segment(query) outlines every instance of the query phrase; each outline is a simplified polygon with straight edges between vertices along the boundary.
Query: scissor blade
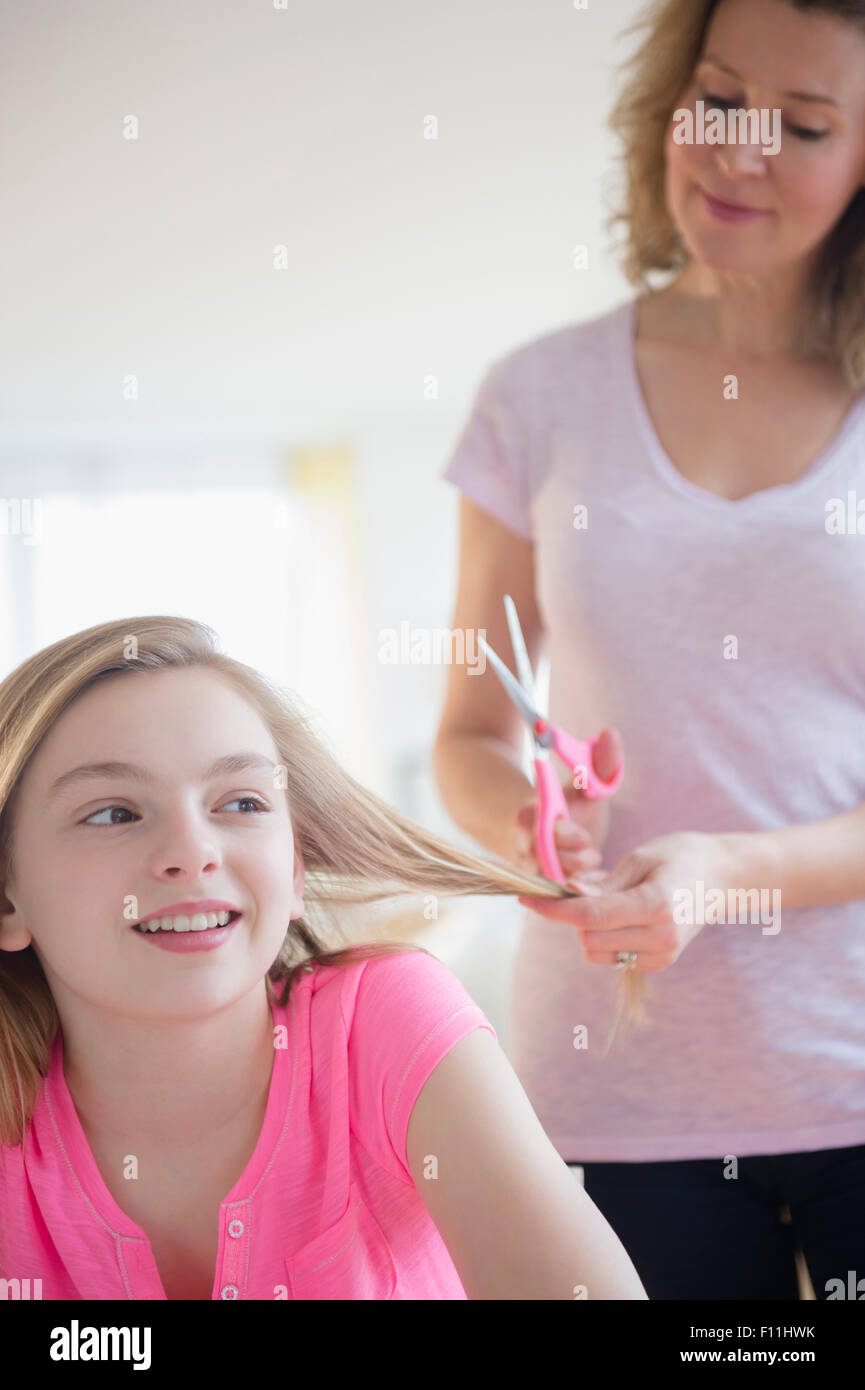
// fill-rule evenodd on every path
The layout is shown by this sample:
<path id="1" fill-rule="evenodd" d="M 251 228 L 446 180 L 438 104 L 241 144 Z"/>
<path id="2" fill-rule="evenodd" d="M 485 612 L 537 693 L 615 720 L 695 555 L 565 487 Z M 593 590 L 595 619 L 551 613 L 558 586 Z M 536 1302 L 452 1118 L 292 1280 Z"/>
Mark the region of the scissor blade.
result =
<path id="1" fill-rule="evenodd" d="M 538 702 L 535 681 L 514 602 L 510 595 L 505 594 L 504 600 L 511 639 L 519 680 L 527 697 L 536 708 Z"/>
<path id="2" fill-rule="evenodd" d="M 491 661 L 495 670 L 507 692 L 518 707 L 529 724 L 533 725 L 540 716 L 538 712 L 526 697 L 524 690 L 498 656 L 481 635 L 477 634 L 479 643 Z"/>

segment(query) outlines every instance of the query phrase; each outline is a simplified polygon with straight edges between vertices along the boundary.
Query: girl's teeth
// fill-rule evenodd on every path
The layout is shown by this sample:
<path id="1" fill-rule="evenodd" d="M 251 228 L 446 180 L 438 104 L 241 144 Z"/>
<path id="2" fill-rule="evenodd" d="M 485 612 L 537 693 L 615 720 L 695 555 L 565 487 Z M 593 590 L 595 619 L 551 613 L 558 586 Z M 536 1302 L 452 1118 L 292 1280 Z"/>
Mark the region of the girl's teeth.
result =
<path id="1" fill-rule="evenodd" d="M 182 915 L 171 917 L 155 918 L 141 924 L 141 929 L 153 932 L 160 930 L 172 930 L 180 932 L 190 931 L 201 931 L 227 925 L 231 914 L 227 909 L 219 912 L 198 913 L 190 917 Z"/>

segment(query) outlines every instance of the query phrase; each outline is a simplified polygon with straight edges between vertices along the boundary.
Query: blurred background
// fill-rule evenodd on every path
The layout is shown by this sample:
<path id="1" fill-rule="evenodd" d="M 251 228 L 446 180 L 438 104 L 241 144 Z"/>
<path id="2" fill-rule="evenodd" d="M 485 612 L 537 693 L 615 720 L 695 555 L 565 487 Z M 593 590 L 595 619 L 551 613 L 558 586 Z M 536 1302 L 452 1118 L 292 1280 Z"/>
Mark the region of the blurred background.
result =
<path id="1" fill-rule="evenodd" d="M 365 1 L 233 0 L 6 0 L 0 7 L 0 169 L 5 195 L 0 232 L 0 677 L 49 641 L 109 618 L 169 612 L 209 622 L 226 650 L 299 694 L 346 768 L 398 807 L 464 847 L 478 848 L 455 827 L 439 803 L 429 763 L 448 673 L 445 664 L 383 663 L 382 633 L 449 628 L 456 581 L 458 492 L 441 478 L 488 364 L 531 337 L 602 312 L 632 292 L 615 267 L 603 225 L 617 173 L 615 142 L 605 127 L 619 65 L 637 41 L 622 33 L 639 10 L 630 0 Z M 412 935 L 454 968 L 508 1046 L 507 988 L 522 912 L 515 900 L 474 899 L 440 904 L 438 921 L 394 920 L 395 935 Z M 588 267 L 575 268 L 574 247 L 587 247 Z"/>

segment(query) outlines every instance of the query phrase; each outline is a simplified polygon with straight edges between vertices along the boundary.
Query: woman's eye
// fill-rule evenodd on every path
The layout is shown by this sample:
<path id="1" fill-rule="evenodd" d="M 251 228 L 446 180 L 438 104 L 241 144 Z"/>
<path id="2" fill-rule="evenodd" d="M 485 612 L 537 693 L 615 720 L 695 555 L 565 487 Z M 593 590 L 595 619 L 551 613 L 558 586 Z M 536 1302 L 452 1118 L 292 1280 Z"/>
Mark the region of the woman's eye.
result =
<path id="1" fill-rule="evenodd" d="M 790 126 L 790 130 L 799 138 L 804 140 L 817 141 L 826 137 L 831 132 L 827 130 L 821 131 L 799 126 Z M 701 90 L 700 97 L 707 105 L 714 107 L 727 108 L 732 107 L 738 109 L 740 104 Z"/>
<path id="2" fill-rule="evenodd" d="M 128 824 L 128 821 L 119 821 L 112 818 L 107 821 L 103 820 L 100 822 L 95 818 L 107 815 L 111 816 L 111 812 L 118 811 L 134 817 L 135 813 L 130 812 L 128 808 L 118 805 L 113 805 L 101 808 L 87 817 L 83 823 L 88 824 L 100 824 L 107 825 Z M 265 804 L 256 797 L 237 797 L 224 805 L 223 809 L 238 805 L 247 805 L 252 807 L 256 814 L 266 813 L 268 809 Z M 250 814 L 250 812 L 244 812 L 241 814 Z"/>
<path id="3" fill-rule="evenodd" d="M 797 137 L 807 140 L 816 141 L 823 139 L 831 132 L 827 131 L 816 131 L 810 128 L 791 126 L 790 128 Z"/>

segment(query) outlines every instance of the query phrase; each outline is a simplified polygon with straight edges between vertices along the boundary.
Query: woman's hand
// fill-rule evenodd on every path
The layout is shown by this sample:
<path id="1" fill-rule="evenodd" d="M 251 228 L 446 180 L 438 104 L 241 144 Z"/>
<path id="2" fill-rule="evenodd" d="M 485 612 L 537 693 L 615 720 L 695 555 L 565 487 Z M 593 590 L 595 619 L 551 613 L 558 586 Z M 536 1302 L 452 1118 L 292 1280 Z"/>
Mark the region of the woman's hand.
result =
<path id="1" fill-rule="evenodd" d="M 702 923 L 673 921 L 674 893 L 685 889 L 694 895 L 697 881 L 702 881 L 707 894 L 711 889 L 737 886 L 728 837 L 698 832 L 677 832 L 652 839 L 625 856 L 609 875 L 569 875 L 569 883 L 589 895 L 583 898 L 549 899 L 519 897 L 519 903 L 548 918 L 576 925 L 588 962 L 604 965 L 615 964 L 617 951 L 634 951 L 638 956 L 633 968 L 651 974 L 671 965 L 702 928 Z"/>
<path id="2" fill-rule="evenodd" d="M 583 791 L 567 784 L 563 790 L 571 819 L 557 819 L 554 830 L 554 845 L 565 877 L 581 873 L 592 883 L 602 859 L 601 851 L 609 828 L 611 798 L 588 798 Z M 507 857 L 521 869 L 540 875 L 541 871 L 534 842 L 535 821 L 538 801 L 535 795 L 520 806 L 513 825 L 512 851 Z M 593 765 L 597 775 L 606 781 L 613 776 L 624 756 L 621 739 L 613 729 L 604 729 L 594 746 Z"/>

